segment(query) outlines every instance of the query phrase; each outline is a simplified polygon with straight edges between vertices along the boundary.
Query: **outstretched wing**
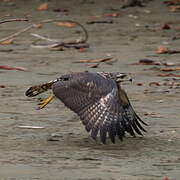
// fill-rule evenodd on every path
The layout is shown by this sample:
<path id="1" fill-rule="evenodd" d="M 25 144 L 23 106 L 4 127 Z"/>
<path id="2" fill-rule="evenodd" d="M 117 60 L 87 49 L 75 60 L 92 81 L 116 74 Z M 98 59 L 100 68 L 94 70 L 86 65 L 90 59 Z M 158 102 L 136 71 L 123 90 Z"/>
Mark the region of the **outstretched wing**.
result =
<path id="1" fill-rule="evenodd" d="M 53 84 L 52 87 L 53 92 L 66 106 L 79 115 L 81 120 L 85 127 L 88 132 L 91 131 L 92 138 L 96 139 L 98 132 L 100 132 L 100 137 L 102 142 L 105 143 L 106 141 L 107 132 L 112 142 L 115 143 L 115 136 L 118 135 L 120 139 L 122 139 L 126 131 L 130 132 L 127 127 L 132 127 L 131 123 L 127 124 L 126 121 L 130 122 L 129 118 L 125 120 L 124 117 L 128 118 L 123 108 L 121 100 L 119 97 L 118 88 L 115 82 L 111 79 L 107 79 L 97 73 L 91 73 L 85 72 L 83 73 L 78 73 L 70 75 L 65 77 L 63 81 L 59 81 Z"/>
<path id="2" fill-rule="evenodd" d="M 148 125 L 143 121 L 142 121 L 138 115 L 135 112 L 133 108 L 130 103 L 129 99 L 125 91 L 118 85 L 119 93 L 119 99 L 121 107 L 121 109 L 120 114 L 122 115 L 122 119 L 121 120 L 124 128 L 130 135 L 135 136 L 135 132 L 140 135 L 142 135 L 142 131 L 146 132 L 146 130 L 142 127 L 141 123 L 145 125 Z"/>

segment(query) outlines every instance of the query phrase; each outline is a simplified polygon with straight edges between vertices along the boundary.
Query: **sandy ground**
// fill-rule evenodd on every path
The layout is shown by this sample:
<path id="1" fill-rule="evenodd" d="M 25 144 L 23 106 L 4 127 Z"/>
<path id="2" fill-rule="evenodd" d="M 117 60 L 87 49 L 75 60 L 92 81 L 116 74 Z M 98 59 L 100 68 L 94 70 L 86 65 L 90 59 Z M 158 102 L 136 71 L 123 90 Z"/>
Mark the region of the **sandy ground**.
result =
<path id="1" fill-rule="evenodd" d="M 145 58 L 161 61 L 166 61 L 175 63 L 179 62 L 180 54 L 159 55 L 154 52 L 161 45 L 175 49 L 179 48 L 180 40 L 172 41 L 171 38 L 175 35 L 175 30 L 161 30 L 161 26 L 165 23 L 170 23 L 175 26 L 180 26 L 179 22 L 180 14 L 171 12 L 163 5 L 162 1 L 150 1 L 145 8 L 135 7 L 121 10 L 121 1 L 116 0 L 92 1 L 94 0 L 49 1 L 50 7 L 49 11 L 37 11 L 37 7 L 44 1 L 13 1 L 1 2 L 0 8 L 1 16 L 9 13 L 14 17 L 23 17 L 28 14 L 33 23 L 44 19 L 55 18 L 75 20 L 83 24 L 89 32 L 88 42 L 90 46 L 84 53 L 74 49 L 67 49 L 63 51 L 50 51 L 46 49 L 31 48 L 31 44 L 34 40 L 30 33 L 35 33 L 61 39 L 78 36 L 76 28 L 71 29 L 56 27 L 51 24 L 39 29 L 33 30 L 17 37 L 14 44 L 0 47 L 1 65 L 20 66 L 27 68 L 29 72 L 0 70 L 0 85 L 5 85 L 5 88 L 0 88 L 0 97 L 1 101 L 0 112 L 0 179 L 7 180 L 118 180 L 163 180 L 166 176 L 170 180 L 178 180 L 180 176 L 180 127 L 179 122 L 180 100 L 179 89 L 170 89 L 166 87 L 149 87 L 147 83 L 155 81 L 162 82 L 165 78 L 156 76 L 160 73 L 154 66 L 136 65 L 138 66 L 128 65 Z M 85 130 L 78 117 L 70 111 L 58 100 L 53 101 L 48 107 L 42 110 L 36 110 L 38 98 L 28 98 L 23 94 L 30 86 L 51 80 L 64 73 L 72 71 L 116 71 L 132 73 L 134 82 L 123 86 L 127 91 L 134 107 L 141 118 L 149 124 L 143 137 L 126 137 L 123 142 L 119 141 L 114 145 L 109 142 L 105 145 L 93 141 Z M 111 65 L 103 63 L 96 69 L 92 69 L 82 64 L 72 63 L 81 59 L 91 59 L 111 57 L 116 61 Z M 26 26 L 25 22 L 1 24 L 1 38 Z M 92 16 L 101 15 L 105 13 L 119 13 L 119 17 L 102 17 L 98 20 L 113 20 L 114 24 L 86 24 L 87 21 L 96 20 Z M 53 12 L 53 8 L 63 8 L 69 10 L 68 14 Z M 17 126 L 43 126 L 45 129 L 24 129 Z M 51 134 L 58 134 L 57 141 L 48 141 Z M 145 86 L 137 86 L 137 83 L 143 83 Z M 46 93 L 40 97 L 47 97 Z"/>

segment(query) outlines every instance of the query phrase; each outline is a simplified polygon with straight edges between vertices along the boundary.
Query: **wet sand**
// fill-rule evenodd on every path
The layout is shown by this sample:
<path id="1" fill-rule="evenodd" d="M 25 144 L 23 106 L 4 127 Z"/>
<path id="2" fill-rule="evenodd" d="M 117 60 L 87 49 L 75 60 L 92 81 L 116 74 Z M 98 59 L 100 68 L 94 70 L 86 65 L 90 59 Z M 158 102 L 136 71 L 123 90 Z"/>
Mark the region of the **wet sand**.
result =
<path id="1" fill-rule="evenodd" d="M 33 180 L 37 179 L 48 180 L 143 180 L 162 180 L 167 177 L 171 180 L 178 180 L 180 176 L 180 135 L 179 114 L 180 100 L 179 89 L 170 89 L 166 87 L 149 87 L 148 82 L 163 81 L 164 77 L 158 77 L 159 71 L 150 68 L 155 66 L 128 65 L 137 62 L 141 59 L 151 59 L 160 61 L 164 60 L 175 63 L 179 62 L 180 54 L 155 54 L 156 49 L 160 46 L 167 46 L 173 49 L 179 48 L 180 40 L 172 41 L 171 37 L 176 33 L 173 29 L 164 31 L 159 28 L 165 23 L 171 23 L 176 26 L 180 26 L 179 22 L 180 14 L 171 12 L 159 1 L 150 1 L 144 8 L 136 7 L 121 10 L 122 1 L 114 0 L 110 1 L 106 0 L 97 2 L 89 0 L 74 0 L 69 1 L 50 1 L 50 10 L 39 12 L 37 8 L 43 1 L 18 1 L 2 2 L 0 6 L 1 15 L 10 13 L 15 17 L 23 17 L 29 13 L 32 22 L 53 18 L 75 20 L 83 24 L 86 28 L 89 34 L 88 42 L 90 46 L 84 53 L 74 49 L 67 49 L 63 51 L 50 51 L 46 49 L 31 48 L 31 44 L 34 40 L 30 33 L 35 33 L 59 39 L 78 36 L 77 29 L 69 29 L 48 25 L 40 29 L 34 29 L 17 37 L 14 44 L 0 47 L 1 65 L 20 66 L 27 68 L 28 72 L 0 70 L 0 85 L 5 85 L 5 88 L 0 88 L 0 96 L 1 100 L 0 117 L 0 179 L 7 180 Z M 30 86 L 54 79 L 60 75 L 72 71 L 86 71 L 116 71 L 132 73 L 134 83 L 123 85 L 127 92 L 135 109 L 141 118 L 149 124 L 143 137 L 133 138 L 127 135 L 123 142 L 118 141 L 115 145 L 110 143 L 103 145 L 98 141 L 93 141 L 85 130 L 78 117 L 64 106 L 59 100 L 55 100 L 44 109 L 36 111 L 38 98 L 26 98 L 24 93 Z M 82 59 L 91 59 L 111 57 L 116 61 L 111 65 L 103 63 L 96 69 L 92 69 L 82 64 L 73 62 Z M 26 26 L 25 22 L 1 24 L 1 38 Z M 117 18 L 103 17 L 99 19 L 113 20 L 114 24 L 86 24 L 87 21 L 95 20 L 92 16 L 101 15 L 107 13 L 120 13 Z M 52 8 L 63 8 L 69 10 L 68 14 L 53 12 Z M 30 129 L 18 128 L 18 126 L 42 126 L 44 129 Z M 58 134 L 57 141 L 48 141 L 51 134 Z M 51 93 L 41 94 L 41 97 L 46 97 Z M 143 83 L 145 86 L 137 86 L 136 83 Z M 145 115 L 153 112 L 156 116 Z"/>

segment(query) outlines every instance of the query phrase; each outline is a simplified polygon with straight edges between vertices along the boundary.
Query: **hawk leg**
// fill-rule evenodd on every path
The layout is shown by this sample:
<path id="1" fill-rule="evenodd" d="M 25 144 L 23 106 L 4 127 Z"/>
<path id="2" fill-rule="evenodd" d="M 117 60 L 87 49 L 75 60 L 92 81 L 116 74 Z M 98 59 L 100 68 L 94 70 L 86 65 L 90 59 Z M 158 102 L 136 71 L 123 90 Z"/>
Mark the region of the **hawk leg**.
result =
<path id="1" fill-rule="evenodd" d="M 43 99 L 38 100 L 41 101 L 37 104 L 39 105 L 38 109 L 42 109 L 53 100 L 55 96 L 54 95 L 50 95 L 50 96 L 44 99 Z"/>

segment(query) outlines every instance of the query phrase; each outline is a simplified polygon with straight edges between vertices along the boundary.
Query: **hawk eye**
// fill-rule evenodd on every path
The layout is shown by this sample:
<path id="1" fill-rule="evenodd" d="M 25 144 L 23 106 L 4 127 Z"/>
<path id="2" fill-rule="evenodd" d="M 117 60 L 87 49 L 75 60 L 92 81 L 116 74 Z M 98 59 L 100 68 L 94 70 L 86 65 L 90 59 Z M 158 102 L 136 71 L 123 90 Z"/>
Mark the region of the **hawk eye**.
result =
<path id="1" fill-rule="evenodd" d="M 68 81 L 70 79 L 67 77 L 63 77 L 62 80 L 64 81 Z"/>

